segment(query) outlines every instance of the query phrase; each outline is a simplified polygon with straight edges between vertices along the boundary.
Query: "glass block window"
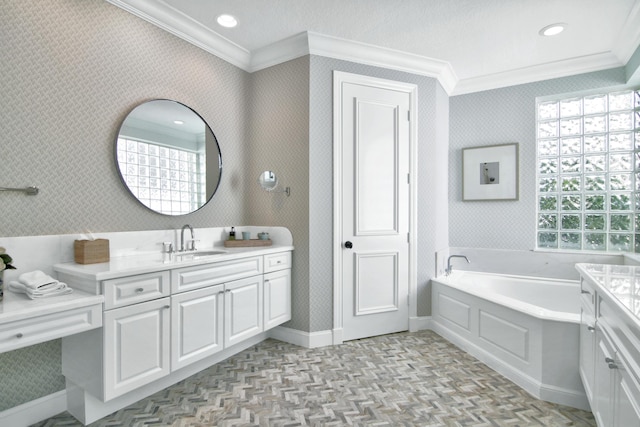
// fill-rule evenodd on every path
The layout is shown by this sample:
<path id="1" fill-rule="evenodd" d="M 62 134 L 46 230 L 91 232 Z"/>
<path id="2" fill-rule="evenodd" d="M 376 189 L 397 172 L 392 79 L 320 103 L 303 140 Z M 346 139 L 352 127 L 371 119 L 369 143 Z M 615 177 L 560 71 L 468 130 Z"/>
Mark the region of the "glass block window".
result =
<path id="1" fill-rule="evenodd" d="M 628 252 L 640 252 L 640 90 L 625 90 L 609 93 L 594 94 L 550 101 L 539 101 L 537 107 L 537 247 L 570 250 Z"/>
<path id="2" fill-rule="evenodd" d="M 206 201 L 206 180 L 204 157 L 197 153 L 152 143 L 120 138 L 117 145 L 117 156 L 122 176 L 131 192 L 145 205 L 158 212 L 170 215 L 178 215 L 190 213 L 195 210 Z"/>

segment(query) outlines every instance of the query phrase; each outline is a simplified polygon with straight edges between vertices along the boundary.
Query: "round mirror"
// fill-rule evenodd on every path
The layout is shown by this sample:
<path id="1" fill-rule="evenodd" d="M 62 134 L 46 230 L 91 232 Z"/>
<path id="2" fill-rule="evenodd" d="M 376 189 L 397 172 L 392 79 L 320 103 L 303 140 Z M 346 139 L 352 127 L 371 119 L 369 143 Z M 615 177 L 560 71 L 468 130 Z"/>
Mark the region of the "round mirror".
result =
<path id="1" fill-rule="evenodd" d="M 219 185 L 222 169 L 221 155 L 217 139 L 208 125 L 194 110 L 178 102 L 170 100 L 152 100 L 139 105 L 130 112 L 121 125 L 116 143 L 116 161 L 122 179 L 127 188 L 136 199 L 153 211 L 167 215 L 184 215 L 200 209 L 212 198 Z"/>
<path id="2" fill-rule="evenodd" d="M 272 191 L 276 188 L 278 184 L 278 180 L 274 172 L 270 171 L 264 171 L 259 175 L 258 181 L 262 188 L 267 191 Z"/>

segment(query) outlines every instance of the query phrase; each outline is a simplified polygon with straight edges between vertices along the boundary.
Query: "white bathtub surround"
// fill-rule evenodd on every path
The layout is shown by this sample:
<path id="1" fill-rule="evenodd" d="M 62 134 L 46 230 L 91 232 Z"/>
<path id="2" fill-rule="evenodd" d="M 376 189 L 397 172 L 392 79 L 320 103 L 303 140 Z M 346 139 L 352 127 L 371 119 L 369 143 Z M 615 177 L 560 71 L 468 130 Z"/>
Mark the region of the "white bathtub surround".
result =
<path id="1" fill-rule="evenodd" d="M 577 281 L 559 280 L 458 271 L 454 271 L 450 277 L 442 276 L 432 280 L 432 308 L 431 329 L 438 333 L 491 367 L 540 399 L 582 409 L 590 409 L 578 372 L 579 350 L 579 305 L 580 287 Z"/>
<path id="2" fill-rule="evenodd" d="M 469 258 L 470 263 L 453 260 L 454 270 L 461 270 L 525 276 L 577 280 L 579 276 L 575 269 L 575 263 L 617 264 L 632 263 L 632 259 L 627 262 L 622 254 L 606 254 L 574 253 L 546 251 L 493 249 L 481 248 L 450 247 L 436 252 L 436 268 L 435 277 L 442 276 L 446 267 L 448 255 L 464 255 Z"/>

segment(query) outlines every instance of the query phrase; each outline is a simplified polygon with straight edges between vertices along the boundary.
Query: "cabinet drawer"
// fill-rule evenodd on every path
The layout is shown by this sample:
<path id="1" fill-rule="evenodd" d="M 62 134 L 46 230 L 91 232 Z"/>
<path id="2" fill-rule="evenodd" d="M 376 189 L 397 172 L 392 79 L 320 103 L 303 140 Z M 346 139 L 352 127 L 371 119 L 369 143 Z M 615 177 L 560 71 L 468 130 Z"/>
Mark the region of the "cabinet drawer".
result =
<path id="1" fill-rule="evenodd" d="M 57 313 L 39 316 L 0 325 L 0 353 L 24 347 L 97 328 L 102 326 L 102 303 L 76 308 Z"/>
<path id="2" fill-rule="evenodd" d="M 172 271 L 172 292 L 176 293 L 194 289 L 198 289 L 207 286 L 258 275 L 263 273 L 263 258 L 260 256 L 234 260 L 178 269 Z"/>
<path id="3" fill-rule="evenodd" d="M 132 304 L 148 301 L 170 295 L 170 275 L 169 271 L 158 272 L 103 281 L 103 291 L 105 298 L 105 309 L 107 310 Z"/>
<path id="4" fill-rule="evenodd" d="M 265 273 L 285 269 L 291 269 L 291 252 L 287 251 L 288 252 L 284 252 L 267 255 L 264 256 L 265 262 Z"/>

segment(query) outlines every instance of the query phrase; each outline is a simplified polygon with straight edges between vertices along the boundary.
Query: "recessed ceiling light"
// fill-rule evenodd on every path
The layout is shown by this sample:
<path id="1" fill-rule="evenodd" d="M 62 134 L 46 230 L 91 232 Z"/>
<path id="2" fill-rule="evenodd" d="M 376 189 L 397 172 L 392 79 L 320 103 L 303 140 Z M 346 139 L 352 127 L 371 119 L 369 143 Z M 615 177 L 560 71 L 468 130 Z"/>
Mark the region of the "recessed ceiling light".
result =
<path id="1" fill-rule="evenodd" d="M 564 23 L 557 23 L 546 26 L 539 31 L 539 34 L 543 36 L 553 36 L 559 34 L 563 31 L 564 31 L 568 24 Z"/>
<path id="2" fill-rule="evenodd" d="M 180 120 L 174 120 L 173 123 L 177 125 L 183 125 L 184 123 L 184 121 Z"/>
<path id="3" fill-rule="evenodd" d="M 233 16 L 228 14 L 223 14 L 219 16 L 218 15 L 217 20 L 218 24 L 222 26 L 227 28 L 231 28 L 236 27 L 238 23 L 237 19 Z"/>

